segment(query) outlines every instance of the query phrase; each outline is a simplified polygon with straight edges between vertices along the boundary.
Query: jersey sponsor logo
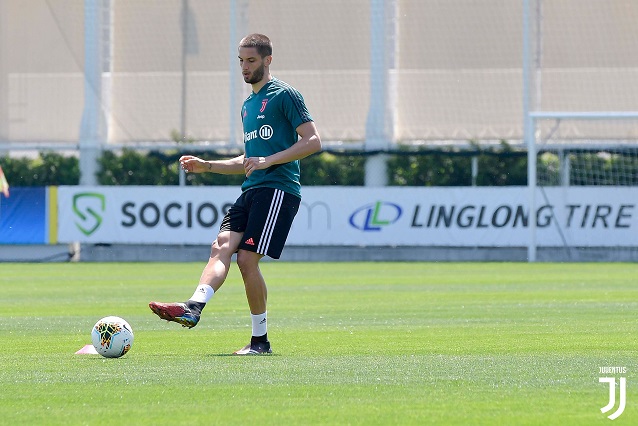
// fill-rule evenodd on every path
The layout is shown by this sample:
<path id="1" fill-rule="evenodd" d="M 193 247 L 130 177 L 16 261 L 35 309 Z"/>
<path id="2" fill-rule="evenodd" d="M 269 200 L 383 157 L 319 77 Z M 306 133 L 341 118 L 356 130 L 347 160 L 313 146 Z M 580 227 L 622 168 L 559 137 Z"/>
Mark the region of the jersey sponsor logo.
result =
<path id="1" fill-rule="evenodd" d="M 257 138 L 257 130 L 253 130 L 253 131 L 244 133 L 244 142 L 247 142 L 253 139 Z"/>
<path id="2" fill-rule="evenodd" d="M 268 98 L 264 99 L 262 101 L 261 109 L 258 111 L 261 113 L 265 111 L 268 102 Z"/>
<path id="3" fill-rule="evenodd" d="M 244 141 L 245 143 L 254 139 L 259 136 L 264 140 L 268 140 L 273 136 L 274 132 L 273 128 L 269 125 L 262 125 L 259 130 L 255 130 L 248 132 L 244 132 Z"/>
<path id="4" fill-rule="evenodd" d="M 265 119 L 265 115 L 259 115 L 258 114 L 257 119 Z"/>
<path id="5" fill-rule="evenodd" d="M 269 125 L 264 125 L 260 127 L 259 131 L 259 135 L 263 140 L 267 140 L 271 138 L 272 137 L 274 133 L 273 128 Z"/>

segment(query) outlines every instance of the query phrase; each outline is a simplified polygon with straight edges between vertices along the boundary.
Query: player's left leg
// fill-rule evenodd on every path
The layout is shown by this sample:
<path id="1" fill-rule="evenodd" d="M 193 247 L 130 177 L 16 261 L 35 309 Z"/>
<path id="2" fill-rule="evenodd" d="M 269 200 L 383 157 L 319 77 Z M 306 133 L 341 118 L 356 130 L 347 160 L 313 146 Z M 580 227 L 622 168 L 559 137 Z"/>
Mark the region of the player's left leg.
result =
<path id="1" fill-rule="evenodd" d="M 247 298 L 251 314 L 257 315 L 266 311 L 267 306 L 267 289 L 265 281 L 259 267 L 259 262 L 264 255 L 244 250 L 239 250 L 237 254 L 237 263 L 243 278 Z"/>
<path id="2" fill-rule="evenodd" d="M 259 267 L 259 262 L 264 255 L 246 250 L 239 250 L 237 254 L 237 263 L 243 278 L 247 300 L 250 308 L 252 325 L 252 335 L 250 344 L 240 350 L 234 353 L 238 355 L 247 355 L 271 353 L 270 343 L 268 339 L 267 330 L 267 287 L 264 279 Z"/>
<path id="3" fill-rule="evenodd" d="M 282 252 L 293 221 L 300 204 L 300 198 L 277 189 L 267 188 L 260 188 L 250 191 L 255 191 L 250 210 L 248 223 L 237 253 L 237 262 L 241 272 L 251 313 L 253 331 L 250 344 L 235 353 L 239 355 L 271 353 L 267 332 L 267 287 L 259 267 L 260 260 L 266 255 L 275 259 L 279 258 Z"/>

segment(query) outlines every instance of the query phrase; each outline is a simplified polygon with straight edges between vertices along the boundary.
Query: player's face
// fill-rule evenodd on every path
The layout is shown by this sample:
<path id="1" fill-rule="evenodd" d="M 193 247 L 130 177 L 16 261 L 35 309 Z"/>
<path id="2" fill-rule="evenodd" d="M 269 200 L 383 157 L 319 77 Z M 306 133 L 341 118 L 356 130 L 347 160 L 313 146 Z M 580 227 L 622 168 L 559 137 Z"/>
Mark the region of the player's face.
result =
<path id="1" fill-rule="evenodd" d="M 239 47 L 239 61 L 244 81 L 249 84 L 256 84 L 263 80 L 266 73 L 266 66 L 268 66 L 270 61 L 270 57 L 262 58 L 258 53 L 256 48 L 252 47 Z"/>

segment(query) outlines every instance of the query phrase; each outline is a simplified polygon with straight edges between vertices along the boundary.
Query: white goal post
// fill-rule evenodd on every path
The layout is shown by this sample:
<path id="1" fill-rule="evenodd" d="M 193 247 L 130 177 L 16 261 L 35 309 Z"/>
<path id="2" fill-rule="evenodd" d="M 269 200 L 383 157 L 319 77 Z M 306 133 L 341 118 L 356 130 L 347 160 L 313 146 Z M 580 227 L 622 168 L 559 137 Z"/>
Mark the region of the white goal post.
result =
<path id="1" fill-rule="evenodd" d="M 525 116 L 524 137 L 526 146 L 528 150 L 528 199 L 530 216 L 529 225 L 528 262 L 535 262 L 537 259 L 537 224 L 535 219 L 535 215 L 538 207 L 536 197 L 538 185 L 537 184 L 537 158 L 538 152 L 537 135 L 537 122 L 540 120 L 554 120 L 558 123 L 562 120 L 585 120 L 589 121 L 604 120 L 638 120 L 638 111 L 605 111 L 583 112 L 547 111 L 531 111 Z"/>

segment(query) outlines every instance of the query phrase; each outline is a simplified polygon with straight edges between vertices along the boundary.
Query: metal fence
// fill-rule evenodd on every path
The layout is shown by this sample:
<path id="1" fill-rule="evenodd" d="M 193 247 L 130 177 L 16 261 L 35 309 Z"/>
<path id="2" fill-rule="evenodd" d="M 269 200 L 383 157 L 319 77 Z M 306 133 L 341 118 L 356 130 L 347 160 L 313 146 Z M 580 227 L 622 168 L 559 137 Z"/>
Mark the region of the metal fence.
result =
<path id="1" fill-rule="evenodd" d="M 81 127 L 93 126 L 92 136 L 101 144 L 117 145 L 171 142 L 182 139 L 234 145 L 240 144 L 239 108 L 249 89 L 240 79 L 235 49 L 240 38 L 248 32 L 266 32 L 274 42 L 273 74 L 296 86 L 304 95 L 324 140 L 346 144 L 376 141 L 376 145 L 433 140 L 521 140 L 523 136 L 523 2 L 495 0 L 348 0 L 283 0 L 267 2 L 244 0 L 0 0 L 0 143 L 23 147 L 26 143 L 75 144 L 83 137 Z M 638 95 L 638 26 L 638 3 L 619 0 L 530 0 L 533 13 L 530 19 L 532 43 L 530 77 L 536 110 L 567 111 L 633 110 Z M 576 128 L 571 136 L 591 136 Z"/>

